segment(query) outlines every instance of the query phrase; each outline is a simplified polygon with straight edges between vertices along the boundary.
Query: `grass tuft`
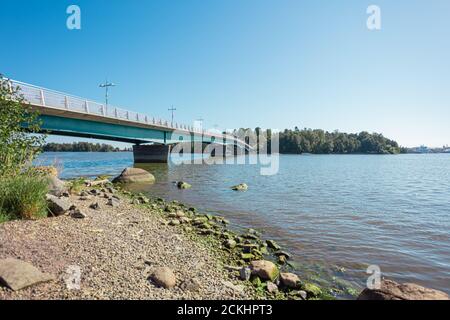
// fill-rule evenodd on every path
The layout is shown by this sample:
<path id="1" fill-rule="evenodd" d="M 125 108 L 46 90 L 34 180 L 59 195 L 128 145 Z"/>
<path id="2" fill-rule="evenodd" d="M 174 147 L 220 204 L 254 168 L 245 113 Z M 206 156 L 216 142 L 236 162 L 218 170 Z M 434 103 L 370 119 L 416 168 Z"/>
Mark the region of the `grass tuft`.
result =
<path id="1" fill-rule="evenodd" d="M 36 219 L 48 216 L 47 215 L 47 209 L 46 194 L 48 191 L 48 183 L 47 178 L 30 172 L 26 172 L 17 175 L 0 177 L 0 223 L 10 220 L 19 219 Z"/>

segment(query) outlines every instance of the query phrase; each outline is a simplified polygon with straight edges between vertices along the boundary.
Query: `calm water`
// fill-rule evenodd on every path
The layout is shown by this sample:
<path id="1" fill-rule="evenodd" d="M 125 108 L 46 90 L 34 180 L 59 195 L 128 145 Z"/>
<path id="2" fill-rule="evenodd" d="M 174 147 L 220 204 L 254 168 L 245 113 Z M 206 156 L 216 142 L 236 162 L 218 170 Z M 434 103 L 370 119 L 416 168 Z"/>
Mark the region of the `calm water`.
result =
<path id="1" fill-rule="evenodd" d="M 147 188 L 148 193 L 170 199 L 176 199 L 207 211 L 216 212 L 231 219 L 235 226 L 252 227 L 263 231 L 266 237 L 275 239 L 292 254 L 301 274 L 311 276 L 318 275 L 332 282 L 334 276 L 359 288 L 363 286 L 367 277 L 365 271 L 368 265 L 379 265 L 383 275 L 404 282 L 414 282 L 450 293 L 450 154 L 429 155 L 369 156 L 363 155 L 281 156 L 279 174 L 272 176 L 261 176 L 257 165 L 153 165 L 148 168 L 157 177 L 157 183 Z M 62 177 L 91 176 L 102 174 L 118 174 L 124 167 L 132 165 L 132 153 L 48 153 L 41 156 L 39 163 L 48 164 L 56 162 L 63 168 Z M 179 191 L 172 182 L 177 180 L 185 180 L 193 185 L 192 189 Z M 248 192 L 233 192 L 228 187 L 243 182 L 249 185 Z"/>

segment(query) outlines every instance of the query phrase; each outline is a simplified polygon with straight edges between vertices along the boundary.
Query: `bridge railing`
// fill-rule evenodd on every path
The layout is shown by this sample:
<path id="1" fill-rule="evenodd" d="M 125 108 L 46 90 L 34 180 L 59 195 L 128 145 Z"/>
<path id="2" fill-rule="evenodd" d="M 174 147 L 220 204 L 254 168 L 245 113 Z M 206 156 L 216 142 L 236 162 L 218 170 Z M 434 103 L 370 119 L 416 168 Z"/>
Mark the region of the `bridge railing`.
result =
<path id="1" fill-rule="evenodd" d="M 192 126 L 176 123 L 135 112 L 104 104 L 61 92 L 9 79 L 11 86 L 19 89 L 25 100 L 32 105 L 70 111 L 80 113 L 96 115 L 114 119 L 124 120 L 132 122 L 141 123 L 172 130 L 182 130 L 195 133 L 208 135 L 220 138 L 232 139 L 242 143 L 232 136 L 215 133 L 199 129 Z"/>

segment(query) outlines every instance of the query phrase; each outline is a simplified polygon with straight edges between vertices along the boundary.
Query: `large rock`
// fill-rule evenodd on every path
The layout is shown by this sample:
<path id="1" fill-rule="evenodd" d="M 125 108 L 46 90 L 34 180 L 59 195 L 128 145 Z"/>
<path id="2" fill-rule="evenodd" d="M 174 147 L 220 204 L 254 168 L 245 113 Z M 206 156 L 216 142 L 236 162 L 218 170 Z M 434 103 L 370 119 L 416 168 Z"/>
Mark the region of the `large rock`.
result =
<path id="1" fill-rule="evenodd" d="M 47 193 L 46 197 L 48 208 L 50 215 L 57 216 L 65 214 L 70 209 L 71 205 L 66 199 L 59 198 L 53 195 Z"/>
<path id="2" fill-rule="evenodd" d="M 176 284 L 176 278 L 173 272 L 170 268 L 166 267 L 158 267 L 160 268 L 156 268 L 150 277 L 153 282 L 157 285 L 164 288 L 168 289 L 173 288 Z"/>
<path id="3" fill-rule="evenodd" d="M 40 272 L 37 268 L 30 264 L 26 262 L 19 260 L 10 258 L 0 260 L 0 282 L 4 283 L 6 286 L 15 291 L 40 283 L 49 281 L 54 280 L 54 276 Z"/>
<path id="4" fill-rule="evenodd" d="M 277 277 L 279 275 L 279 271 L 277 267 L 273 262 L 265 260 L 259 260 L 255 261 L 250 262 L 250 269 L 252 270 L 252 274 L 255 275 L 264 280 L 269 280 L 273 282 Z"/>
<path id="5" fill-rule="evenodd" d="M 363 290 L 361 294 L 359 295 L 358 300 L 449 300 L 449 296 L 445 293 L 441 291 L 436 290 L 423 287 L 413 283 L 409 283 L 401 284 L 395 282 L 391 280 L 383 279 L 381 283 L 380 289 L 376 289 L 372 290 L 367 288 Z"/>
<path id="6" fill-rule="evenodd" d="M 113 179 L 113 183 L 153 183 L 155 182 L 155 178 L 152 174 L 147 171 L 143 169 L 137 168 L 125 168 L 119 176 Z"/>
<path id="7" fill-rule="evenodd" d="M 298 288 L 300 285 L 300 281 L 299 277 L 295 274 L 291 273 L 281 273 L 280 276 L 280 280 L 283 285 L 289 288 L 294 289 Z"/>
<path id="8" fill-rule="evenodd" d="M 68 192 L 68 189 L 66 185 L 63 181 L 59 179 L 55 176 L 48 176 L 48 189 L 49 189 L 48 193 L 50 194 L 58 197 L 64 195 L 62 194 Z"/>

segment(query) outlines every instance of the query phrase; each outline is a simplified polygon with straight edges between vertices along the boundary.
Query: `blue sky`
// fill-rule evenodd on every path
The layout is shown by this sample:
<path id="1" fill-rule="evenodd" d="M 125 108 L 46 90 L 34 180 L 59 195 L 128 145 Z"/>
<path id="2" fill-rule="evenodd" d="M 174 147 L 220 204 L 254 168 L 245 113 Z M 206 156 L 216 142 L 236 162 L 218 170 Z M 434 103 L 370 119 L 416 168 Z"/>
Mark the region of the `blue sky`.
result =
<path id="1" fill-rule="evenodd" d="M 0 72 L 15 79 L 101 101 L 104 93 L 97 85 L 107 78 L 119 85 L 111 92 L 111 104 L 152 115 L 169 118 L 168 108 L 173 104 L 177 109 L 175 120 L 188 124 L 201 117 L 208 128 L 217 125 L 221 128 L 254 127 L 281 129 L 297 126 L 354 132 L 365 130 L 380 132 L 406 146 L 425 144 L 432 146 L 450 145 L 450 0 L 411 1 L 351 0 L 334 1 L 330 0 L 183 0 L 109 1 L 17 0 L 0 2 L 0 28 L 2 32 L 2 49 L 0 53 Z M 67 30 L 66 25 L 66 9 L 71 3 L 81 7 L 82 30 Z M 369 31 L 366 26 L 367 6 L 375 4 L 381 8 L 382 31 Z M 68 139 L 52 138 L 55 142 Z"/>

